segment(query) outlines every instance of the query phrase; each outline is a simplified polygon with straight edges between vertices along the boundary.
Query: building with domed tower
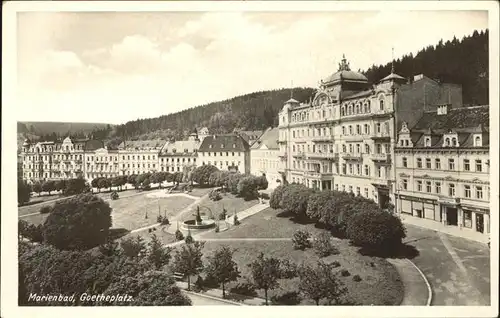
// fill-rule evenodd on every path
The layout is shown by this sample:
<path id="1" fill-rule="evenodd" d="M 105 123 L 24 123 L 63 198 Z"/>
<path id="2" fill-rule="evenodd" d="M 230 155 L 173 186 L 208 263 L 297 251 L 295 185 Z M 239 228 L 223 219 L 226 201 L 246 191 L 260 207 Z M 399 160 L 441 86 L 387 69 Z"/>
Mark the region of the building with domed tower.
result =
<path id="1" fill-rule="evenodd" d="M 67 137 L 62 141 L 44 141 L 32 143 L 28 140 L 25 141 L 22 148 L 23 166 L 23 178 L 29 182 L 49 180 L 66 179 L 84 177 L 84 154 L 86 150 L 86 146 L 89 140 L 73 139 Z"/>
<path id="2" fill-rule="evenodd" d="M 395 168 L 393 154 L 398 131 L 402 122 L 413 122 L 421 116 L 428 105 L 434 105 L 445 101 L 450 103 L 450 107 L 461 107 L 462 101 L 460 85 L 440 83 L 422 75 L 416 76 L 412 79 L 406 79 L 396 74 L 394 68 L 389 75 L 372 85 L 363 74 L 351 70 L 349 63 L 344 56 L 336 72 L 322 80 L 312 100 L 306 103 L 302 103 L 292 98 L 286 102 L 279 114 L 279 142 L 280 172 L 289 183 L 301 183 L 315 189 L 346 191 L 375 200 L 382 206 L 394 201 Z"/>

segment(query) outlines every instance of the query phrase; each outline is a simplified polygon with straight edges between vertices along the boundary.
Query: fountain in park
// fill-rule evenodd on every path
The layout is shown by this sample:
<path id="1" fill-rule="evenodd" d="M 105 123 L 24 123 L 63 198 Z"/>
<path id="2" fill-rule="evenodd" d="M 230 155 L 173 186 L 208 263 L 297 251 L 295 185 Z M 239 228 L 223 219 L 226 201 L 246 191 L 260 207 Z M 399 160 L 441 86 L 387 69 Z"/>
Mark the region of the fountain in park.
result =
<path id="1" fill-rule="evenodd" d="M 188 220 L 183 222 L 182 228 L 186 230 L 200 230 L 212 228 L 216 225 L 214 220 L 206 218 L 203 219 L 200 214 L 200 208 L 201 207 L 197 206 L 197 210 L 196 217 L 194 220 Z"/>

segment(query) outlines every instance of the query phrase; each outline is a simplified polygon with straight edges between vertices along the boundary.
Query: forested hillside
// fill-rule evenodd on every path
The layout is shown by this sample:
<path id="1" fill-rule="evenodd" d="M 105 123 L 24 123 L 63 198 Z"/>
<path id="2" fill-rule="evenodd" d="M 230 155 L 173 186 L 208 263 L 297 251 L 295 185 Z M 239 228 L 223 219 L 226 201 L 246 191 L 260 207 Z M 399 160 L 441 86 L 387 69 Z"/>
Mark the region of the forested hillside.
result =
<path id="1" fill-rule="evenodd" d="M 425 74 L 426 76 L 446 82 L 461 84 L 463 88 L 463 100 L 464 104 L 475 105 L 483 105 L 489 103 L 489 61 L 488 30 L 479 32 L 475 31 L 471 36 L 465 37 L 461 40 L 454 38 L 445 42 L 441 41 L 435 45 L 431 45 L 421 50 L 414 56 L 410 53 L 395 61 L 394 65 L 396 73 L 406 78 L 412 77 L 418 74 Z M 369 80 L 373 82 L 378 80 L 390 73 L 391 67 L 391 63 L 387 63 L 386 65 L 372 66 L 365 73 Z"/>
<path id="2" fill-rule="evenodd" d="M 232 132 L 234 128 L 241 128 L 245 130 L 261 130 L 277 124 L 277 113 L 282 107 L 285 101 L 291 97 L 291 89 L 274 90 L 258 92 L 236 97 L 223 101 L 215 102 L 192 108 L 176 113 L 150 119 L 140 119 L 116 126 L 116 136 L 123 136 L 127 138 L 147 134 L 144 138 L 154 135 L 164 137 L 168 135 L 179 138 L 188 133 L 195 127 L 208 127 L 211 132 L 216 133 Z M 315 91 L 311 88 L 293 88 L 293 97 L 300 101 L 308 100 Z"/>

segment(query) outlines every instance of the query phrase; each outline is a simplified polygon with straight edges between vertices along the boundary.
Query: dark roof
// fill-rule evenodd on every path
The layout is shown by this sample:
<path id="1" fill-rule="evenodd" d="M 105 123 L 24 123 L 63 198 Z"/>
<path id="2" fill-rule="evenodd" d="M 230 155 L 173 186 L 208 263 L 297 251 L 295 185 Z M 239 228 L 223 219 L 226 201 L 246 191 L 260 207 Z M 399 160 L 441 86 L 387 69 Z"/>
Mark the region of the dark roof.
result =
<path id="1" fill-rule="evenodd" d="M 143 140 L 125 141 L 121 143 L 118 147 L 118 149 L 138 149 L 142 150 L 149 149 L 159 149 L 164 146 L 164 145 L 166 141 L 161 139 L 157 139 L 153 140 Z"/>
<path id="2" fill-rule="evenodd" d="M 104 145 L 103 141 L 97 140 L 89 140 L 85 142 L 84 150 L 87 151 L 94 151 L 96 150 L 104 147 Z"/>
<path id="3" fill-rule="evenodd" d="M 256 140 L 262 135 L 263 131 L 259 130 L 255 131 L 239 131 L 238 134 L 250 144 L 251 143 Z"/>
<path id="4" fill-rule="evenodd" d="M 467 107 L 453 108 L 448 110 L 447 114 L 438 116 L 436 111 L 430 112 L 425 112 L 411 130 L 425 130 L 430 129 L 434 131 L 441 130 L 459 129 L 468 128 L 474 128 L 480 125 L 487 127 L 489 126 L 489 106 L 476 106 L 472 107 Z"/>
<path id="5" fill-rule="evenodd" d="M 258 140 L 257 140 L 252 144 L 251 149 L 260 149 L 263 143 L 268 149 L 279 149 L 278 141 L 279 135 L 279 133 L 278 128 L 274 128 L 270 127 L 260 136 Z"/>
<path id="6" fill-rule="evenodd" d="M 202 143 L 198 151 L 200 152 L 237 151 L 243 152 L 248 151 L 250 147 L 247 141 L 244 140 L 240 135 L 232 134 L 225 134 L 221 135 L 211 135 L 204 138 Z"/>

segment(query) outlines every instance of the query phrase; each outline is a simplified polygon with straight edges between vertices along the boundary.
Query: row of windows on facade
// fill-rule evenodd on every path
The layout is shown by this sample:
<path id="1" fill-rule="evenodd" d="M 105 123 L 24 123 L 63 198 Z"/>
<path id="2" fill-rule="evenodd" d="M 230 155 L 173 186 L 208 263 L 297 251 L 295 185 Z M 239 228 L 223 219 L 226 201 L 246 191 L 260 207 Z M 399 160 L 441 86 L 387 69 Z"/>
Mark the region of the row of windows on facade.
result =
<path id="1" fill-rule="evenodd" d="M 309 137 L 334 136 L 334 131 L 333 127 L 328 128 L 325 127 L 321 128 L 299 129 L 292 129 L 292 137 L 295 138 Z M 352 125 L 342 126 L 342 135 L 367 135 L 371 134 L 371 124 L 358 124 L 354 126 Z M 383 123 L 375 123 L 375 133 L 380 134 L 389 134 L 389 123 L 385 122 Z"/>
<path id="2" fill-rule="evenodd" d="M 213 157 L 217 156 L 217 152 L 207 152 L 206 155 L 209 156 L 215 156 Z M 241 152 L 231 152 L 231 153 L 234 158 L 235 154 L 237 156 L 241 156 Z M 220 156 L 224 156 L 224 152 L 220 152 L 219 154 Z M 225 152 L 225 155 L 226 157 L 229 156 L 229 152 Z"/>
<path id="3" fill-rule="evenodd" d="M 420 180 L 416 180 L 416 192 L 422 192 L 440 194 L 442 193 L 442 186 L 441 182 L 434 182 L 434 193 L 433 190 L 432 181 L 426 181 L 424 186 L 424 182 Z M 472 185 L 463 185 L 463 197 L 468 198 L 472 198 Z M 479 199 L 483 199 L 483 186 L 474 185 L 475 191 L 474 190 L 475 195 L 474 198 Z M 450 197 L 456 197 L 456 185 L 453 183 L 448 183 L 448 191 L 447 195 Z M 408 190 L 408 186 L 409 182 L 407 179 L 402 179 L 401 184 L 402 186 L 402 190 Z"/>
<path id="4" fill-rule="evenodd" d="M 457 137 L 445 137 L 443 141 L 443 147 L 458 147 L 460 146 L 457 140 L 458 140 Z M 482 147 L 482 140 L 481 136 L 475 136 L 474 139 L 474 147 Z M 401 147 L 409 147 L 410 145 L 410 139 L 406 138 L 402 139 L 401 139 L 399 143 Z M 425 136 L 424 139 L 424 147 L 431 147 L 432 145 L 430 136 Z"/>
<path id="5" fill-rule="evenodd" d="M 166 163 L 172 162 L 170 163 L 176 163 L 174 162 L 180 163 L 182 159 L 182 163 L 185 163 L 187 159 L 188 164 L 189 162 L 190 164 L 191 160 L 192 159 L 194 164 L 196 162 L 196 158 L 191 158 L 189 157 L 189 158 L 161 158 L 161 163 L 167 162 Z M 167 160 L 164 160 L 165 159 Z"/>
<path id="6" fill-rule="evenodd" d="M 324 145 L 323 146 L 309 145 L 292 145 L 292 153 L 299 152 L 305 152 L 305 148 L 309 152 L 315 153 L 328 152 L 328 151 L 333 152 L 337 150 L 337 147 L 332 145 Z M 342 144 L 342 153 L 362 153 L 371 154 L 371 148 L 369 144 L 364 144 L 364 152 L 362 152 L 362 144 L 358 143 L 357 144 L 350 143 L 347 148 L 346 144 Z M 375 153 L 380 154 L 384 153 L 389 154 L 390 152 L 390 144 L 384 143 L 385 144 L 377 143 L 375 146 Z M 349 149 L 349 151 L 346 150 Z"/>
<path id="7" fill-rule="evenodd" d="M 463 171 L 472 171 L 471 167 L 474 166 L 475 168 L 474 172 L 483 172 L 483 160 L 477 158 L 474 162 L 474 165 L 472 165 L 472 161 L 469 159 L 463 159 L 463 166 L 462 164 Z M 441 159 L 438 158 L 434 159 L 434 166 L 432 166 L 432 162 L 431 158 L 425 158 L 425 169 L 430 169 L 441 170 L 442 168 L 441 163 Z M 448 162 L 447 169 L 443 170 L 456 170 L 455 159 L 449 157 Z M 416 168 L 424 168 L 422 158 L 416 158 Z M 408 164 L 408 158 L 404 157 L 402 159 L 402 167 L 407 168 L 411 168 Z"/>
<path id="8" fill-rule="evenodd" d="M 62 155 L 58 155 L 60 154 L 56 155 L 48 155 L 42 156 L 44 155 L 32 156 L 26 156 L 25 159 L 27 161 L 35 161 L 39 160 L 44 161 L 49 161 L 50 159 L 55 160 L 83 160 L 83 156 L 82 154 L 76 155 L 78 154 Z"/>
<path id="9" fill-rule="evenodd" d="M 279 164 L 279 160 L 265 160 L 259 159 L 261 160 L 252 160 L 252 166 L 255 167 L 266 168 L 270 168 L 274 169 L 278 168 Z"/>
<path id="10" fill-rule="evenodd" d="M 350 164 L 342 164 L 342 168 L 340 171 L 338 163 L 332 164 L 324 164 L 320 165 L 307 163 L 303 161 L 299 162 L 297 161 L 293 161 L 293 169 L 301 169 L 304 171 L 310 171 L 328 173 L 335 173 L 343 175 L 347 175 L 362 176 L 371 177 L 371 170 L 369 165 L 364 165 L 362 171 L 362 165 L 349 163 Z M 387 167 L 383 167 L 375 166 L 375 177 L 382 179 L 388 178 L 390 175 L 389 171 Z M 324 169 L 320 170 L 321 166 Z"/>
<path id="11" fill-rule="evenodd" d="M 220 144 L 220 148 L 224 148 L 224 144 Z M 236 144 L 234 144 L 233 143 L 232 148 L 236 148 Z M 210 150 L 212 147 L 213 149 L 213 145 L 209 145 Z"/>
<path id="12" fill-rule="evenodd" d="M 236 166 L 234 161 L 231 162 L 231 165 L 229 165 L 229 161 L 225 161 L 225 165 L 228 166 Z M 219 161 L 219 165 L 222 166 L 223 166 L 223 161 Z M 212 161 L 208 161 L 207 163 L 208 165 L 212 165 Z M 241 161 L 238 161 L 237 166 L 239 166 L 241 165 Z M 213 161 L 213 165 L 217 165 L 217 161 Z M 205 165 L 205 163 L 203 160 L 202 165 Z"/>
<path id="13" fill-rule="evenodd" d="M 38 147 L 34 147 L 29 149 L 28 152 L 32 152 L 30 153 L 37 152 L 35 153 L 43 152 L 62 151 L 70 151 L 79 150 L 79 151 L 83 150 L 83 145 L 77 145 L 75 146 L 77 147 L 65 145 L 67 146 L 56 146 Z"/>
<path id="14" fill-rule="evenodd" d="M 335 184 L 334 187 L 335 191 L 339 191 L 340 188 L 342 192 L 346 192 L 347 189 L 350 193 L 354 193 L 352 184 L 347 186 L 343 184 L 339 186 L 339 184 Z M 295 183 L 299 183 L 306 184 L 306 180 L 303 178 L 298 178 L 292 177 L 292 182 Z M 364 188 L 364 196 L 369 199 L 369 190 L 368 188 Z M 361 194 L 361 189 L 360 187 L 356 187 L 356 195 L 360 196 Z M 376 196 L 375 192 L 373 190 L 372 192 L 372 196 Z"/>
<path id="15" fill-rule="evenodd" d="M 303 111 L 292 114 L 291 121 L 294 122 L 300 122 L 309 121 L 310 116 L 314 120 L 318 120 L 323 119 L 332 118 L 335 110 L 335 106 L 331 109 L 325 110 L 313 110 Z M 368 100 L 363 103 L 359 102 L 341 106 L 340 111 L 340 116 L 346 116 L 359 114 L 370 113 L 371 111 L 371 104 L 369 100 Z M 379 110 L 381 111 L 385 110 L 385 102 L 383 96 L 379 101 Z"/>
<path id="16" fill-rule="evenodd" d="M 28 164 L 30 165 L 23 165 L 23 169 L 32 169 L 33 166 L 33 169 L 51 169 L 49 168 L 55 169 L 59 168 L 60 169 L 64 169 L 68 170 L 75 169 L 82 169 L 82 165 L 75 165 L 71 166 L 66 164 L 67 165 L 57 165 L 59 166 L 44 164 L 45 165 L 39 164 L 41 165 L 36 164 L 34 165 Z"/>

